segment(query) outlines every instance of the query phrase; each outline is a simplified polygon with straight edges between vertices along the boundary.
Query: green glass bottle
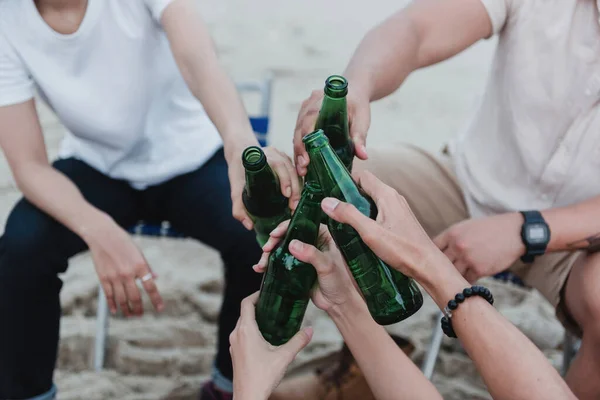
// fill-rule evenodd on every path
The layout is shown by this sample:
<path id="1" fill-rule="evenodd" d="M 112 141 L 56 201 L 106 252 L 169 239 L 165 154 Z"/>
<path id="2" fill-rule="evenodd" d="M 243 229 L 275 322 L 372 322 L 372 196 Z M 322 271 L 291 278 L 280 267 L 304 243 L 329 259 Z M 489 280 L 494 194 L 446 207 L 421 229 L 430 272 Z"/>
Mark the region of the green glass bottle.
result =
<path id="1" fill-rule="evenodd" d="M 260 331 L 268 342 L 274 345 L 280 345 L 287 342 L 300 328 L 309 300 L 310 292 L 316 281 L 317 275 L 313 266 L 298 260 L 292 256 L 288 249 L 291 241 L 295 239 L 313 245 L 317 243 L 321 212 L 320 202 L 321 196 L 319 187 L 308 184 L 304 186 L 300 200 L 291 220 L 288 230 L 284 239 L 270 255 L 267 268 L 263 278 L 256 310 L 256 318 Z"/>
<path id="2" fill-rule="evenodd" d="M 279 181 L 276 175 L 267 162 L 266 156 L 260 147 L 252 146 L 245 149 L 242 155 L 242 161 L 245 169 L 246 183 L 242 196 L 243 203 L 249 215 L 253 222 L 257 240 L 261 247 L 265 244 L 269 237 L 270 232 L 282 222 L 290 218 L 290 210 L 288 206 L 288 199 L 281 193 Z"/>
<path id="3" fill-rule="evenodd" d="M 322 104 L 315 126 L 315 130 L 322 129 L 329 140 L 329 143 L 345 166 L 351 173 L 355 152 L 354 145 L 349 134 L 349 127 L 346 96 L 348 92 L 348 82 L 343 76 L 337 75 L 332 75 L 326 79 L 324 90 L 324 98 Z"/>
<path id="4" fill-rule="evenodd" d="M 413 280 L 390 267 L 375 255 L 362 240 L 359 235 L 351 226 L 337 222 L 329 218 L 328 223 L 329 231 L 344 257 L 365 299 L 371 314 L 375 321 L 382 325 L 389 325 L 408 318 L 419 310 L 423 303 L 423 299 L 421 291 Z M 373 201 L 355 184 L 348 171 L 329 144 L 327 139 L 322 130 L 318 130 L 304 137 L 305 146 L 310 158 L 310 163 L 318 177 L 324 197 L 334 197 L 342 201 L 353 204 L 360 212 L 374 219 L 377 214 L 377 209 Z"/>

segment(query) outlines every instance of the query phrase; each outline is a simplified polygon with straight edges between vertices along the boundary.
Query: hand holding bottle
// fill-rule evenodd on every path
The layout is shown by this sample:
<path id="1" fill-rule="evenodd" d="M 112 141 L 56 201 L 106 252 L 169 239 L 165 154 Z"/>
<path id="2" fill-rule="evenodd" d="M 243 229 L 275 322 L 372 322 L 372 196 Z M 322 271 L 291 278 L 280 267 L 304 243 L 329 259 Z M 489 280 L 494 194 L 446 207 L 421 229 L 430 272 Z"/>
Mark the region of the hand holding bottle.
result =
<path id="1" fill-rule="evenodd" d="M 267 399 L 283 377 L 288 366 L 299 352 L 309 343 L 312 337 L 312 328 L 306 328 L 300 331 L 285 344 L 281 346 L 272 346 L 265 340 L 259 331 L 255 316 L 255 306 L 258 299 L 258 292 L 243 300 L 241 304 L 241 314 L 235 329 L 230 335 L 230 350 L 232 357 L 234 376 L 233 386 L 236 400 L 246 400 Z"/>
<path id="2" fill-rule="evenodd" d="M 293 141 L 294 147 L 294 157 L 298 174 L 302 176 L 306 175 L 309 162 L 309 158 L 302 140 L 303 137 L 315 130 L 325 95 L 323 89 L 313 91 L 310 97 L 303 102 L 297 118 Z M 349 128 L 349 134 L 351 139 L 354 144 L 354 154 L 360 159 L 367 160 L 366 142 L 366 138 L 370 123 L 370 99 L 365 95 L 356 87 L 350 87 L 346 97 Z M 327 130 L 323 127 L 327 134 Z"/>
<path id="3" fill-rule="evenodd" d="M 289 156 L 273 147 L 266 147 L 261 149 L 266 156 L 268 163 L 278 178 L 282 195 L 288 199 L 288 204 L 290 208 L 294 209 L 300 197 L 301 188 L 299 179 L 293 164 Z M 229 177 L 231 188 L 231 194 L 233 206 L 232 213 L 235 218 L 241 222 L 249 230 L 253 228 L 254 224 L 243 204 L 242 195 L 245 185 L 245 173 L 240 156 L 244 148 L 235 152 L 235 159 L 228 160 L 229 168 Z"/>
<path id="4" fill-rule="evenodd" d="M 312 296 L 313 303 L 320 309 L 329 312 L 332 308 L 339 307 L 347 301 L 353 291 L 358 291 L 342 256 L 325 226 L 321 224 L 319 235 L 318 246 L 320 250 L 313 246 L 296 240 L 292 241 L 289 248 L 292 255 L 299 260 L 311 264 L 317 272 L 318 280 L 318 287 L 313 291 Z M 290 221 L 285 221 L 271 232 L 270 238 L 263 247 L 264 252 L 260 260 L 254 267 L 255 272 L 263 273 L 266 269 L 270 253 L 285 236 Z"/>
<path id="5" fill-rule="evenodd" d="M 429 280 L 433 272 L 429 267 L 440 259 L 446 259 L 430 239 L 419 223 L 405 200 L 397 191 L 383 183 L 371 173 L 365 171 L 358 174 L 358 183 L 361 187 L 375 202 L 378 209 L 378 214 L 375 221 L 364 215 L 353 206 L 333 198 L 326 198 L 322 203 L 323 210 L 332 219 L 342 223 L 351 225 L 359 234 L 368 247 L 380 258 L 390 266 L 422 283 Z M 437 263 L 437 265 L 449 264 L 447 258 L 445 263 Z"/>

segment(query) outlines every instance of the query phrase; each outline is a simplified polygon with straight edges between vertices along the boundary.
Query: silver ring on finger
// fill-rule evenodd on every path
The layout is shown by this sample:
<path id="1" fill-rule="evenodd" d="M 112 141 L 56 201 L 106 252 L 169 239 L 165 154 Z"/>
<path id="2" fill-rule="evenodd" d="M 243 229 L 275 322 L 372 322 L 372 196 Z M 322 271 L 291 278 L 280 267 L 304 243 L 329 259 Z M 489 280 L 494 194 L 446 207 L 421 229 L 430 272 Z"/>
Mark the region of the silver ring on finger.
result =
<path id="1" fill-rule="evenodd" d="M 139 278 L 137 279 L 142 282 L 146 282 L 152 279 L 153 279 L 153 274 L 150 272 Z"/>

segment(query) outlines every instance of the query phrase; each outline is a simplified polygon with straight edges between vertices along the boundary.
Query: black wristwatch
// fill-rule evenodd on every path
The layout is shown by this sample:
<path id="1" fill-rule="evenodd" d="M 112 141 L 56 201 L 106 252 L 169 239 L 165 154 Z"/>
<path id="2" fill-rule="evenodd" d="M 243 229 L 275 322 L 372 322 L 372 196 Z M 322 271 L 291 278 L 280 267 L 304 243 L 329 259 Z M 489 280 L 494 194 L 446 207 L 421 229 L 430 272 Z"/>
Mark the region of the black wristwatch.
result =
<path id="1" fill-rule="evenodd" d="M 545 252 L 550 239 L 550 228 L 539 211 L 520 211 L 524 218 L 524 222 L 521 231 L 521 237 L 526 249 L 525 253 L 520 259 L 525 263 L 532 263 L 536 256 L 543 255 Z"/>

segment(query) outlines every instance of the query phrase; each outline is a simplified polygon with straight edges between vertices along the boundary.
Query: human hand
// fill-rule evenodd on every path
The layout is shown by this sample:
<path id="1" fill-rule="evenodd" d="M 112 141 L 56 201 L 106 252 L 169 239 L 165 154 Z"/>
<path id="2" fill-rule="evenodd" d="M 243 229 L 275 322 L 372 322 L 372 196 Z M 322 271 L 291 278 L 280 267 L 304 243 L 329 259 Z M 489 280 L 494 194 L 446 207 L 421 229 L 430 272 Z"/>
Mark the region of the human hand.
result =
<path id="1" fill-rule="evenodd" d="M 233 383 L 235 400 L 266 400 L 282 379 L 288 366 L 299 352 L 310 342 L 313 332 L 311 327 L 298 331 L 286 344 L 279 346 L 273 346 L 265 340 L 259 330 L 255 317 L 255 306 L 259 296 L 258 292 L 242 300 L 240 317 L 234 330 L 230 335 L 230 351 L 232 358 L 234 377 Z"/>
<path id="2" fill-rule="evenodd" d="M 280 184 L 282 194 L 289 199 L 289 207 L 294 210 L 300 198 L 301 189 L 300 180 L 290 157 L 284 153 L 273 147 L 264 147 L 262 149 L 266 156 L 269 164 L 278 177 Z M 236 159 L 229 161 L 229 177 L 231 189 L 231 195 L 233 207 L 232 212 L 233 216 L 242 223 L 250 231 L 253 227 L 253 223 L 247 213 L 242 200 L 242 195 L 245 185 L 245 171 L 241 159 L 241 155 L 244 149 L 234 152 Z"/>
<path id="3" fill-rule="evenodd" d="M 310 97 L 303 102 L 298 115 L 293 141 L 294 147 L 294 157 L 298 174 L 302 176 L 306 175 L 309 158 L 302 140 L 303 137 L 314 130 L 324 96 L 323 89 L 313 91 Z M 366 138 L 370 123 L 370 102 L 368 96 L 364 95 L 355 88 L 349 90 L 347 97 L 347 104 L 349 123 L 350 136 L 354 144 L 356 156 L 360 159 L 367 160 L 366 142 Z"/>
<path id="4" fill-rule="evenodd" d="M 312 296 L 313 303 L 320 309 L 329 312 L 332 308 L 340 306 L 347 301 L 352 291 L 356 291 L 356 285 L 342 256 L 325 226 L 321 224 L 318 243 L 319 250 L 314 246 L 295 240 L 290 243 L 289 249 L 292 255 L 299 260 L 313 265 L 317 273 L 318 279 L 318 287 L 313 291 Z M 253 267 L 255 271 L 260 273 L 265 272 L 270 254 L 284 237 L 289 226 L 290 220 L 283 222 L 271 232 L 270 237 L 263 247 L 264 252 L 257 264 Z"/>
<path id="5" fill-rule="evenodd" d="M 523 221 L 522 216 L 518 213 L 506 213 L 490 217 L 466 220 L 453 225 L 435 238 L 434 242 L 444 253 L 455 266 L 460 273 L 471 283 L 482 277 L 494 275 L 507 269 L 526 251 L 521 239 L 520 232 Z"/>
<path id="6" fill-rule="evenodd" d="M 365 171 L 357 174 L 358 183 L 367 195 L 372 198 L 379 210 L 375 221 L 359 212 L 353 205 L 331 198 L 324 199 L 322 206 L 325 213 L 331 218 L 339 222 L 351 225 L 359 234 L 367 246 L 379 257 L 389 265 L 403 273 L 420 281 L 429 277 L 434 272 L 427 267 L 433 264 L 430 260 L 443 256 L 429 238 L 410 209 L 407 202 L 397 191 L 383 183 L 371 173 Z"/>
<path id="7" fill-rule="evenodd" d="M 94 233 L 86 236 L 86 241 L 89 247 L 96 271 L 105 294 L 110 311 L 115 315 L 118 304 L 125 316 L 141 316 L 143 312 L 141 293 L 135 281 L 139 279 L 144 289 L 148 294 L 155 309 L 160 312 L 164 309 L 164 304 L 161 296 L 154 281 L 157 276 L 151 269 L 141 252 L 135 244 L 129 234 L 119 226 L 111 219 L 107 219 L 94 228 Z"/>

